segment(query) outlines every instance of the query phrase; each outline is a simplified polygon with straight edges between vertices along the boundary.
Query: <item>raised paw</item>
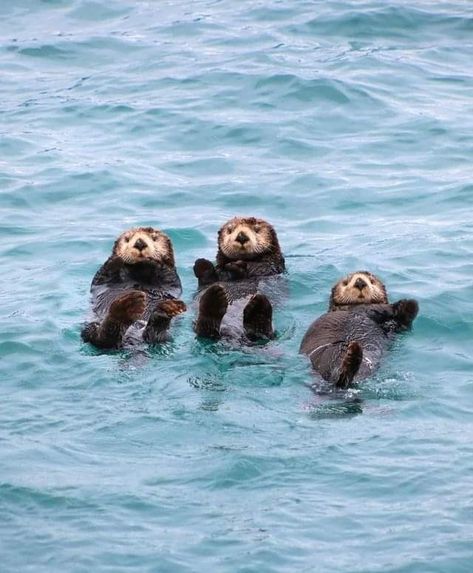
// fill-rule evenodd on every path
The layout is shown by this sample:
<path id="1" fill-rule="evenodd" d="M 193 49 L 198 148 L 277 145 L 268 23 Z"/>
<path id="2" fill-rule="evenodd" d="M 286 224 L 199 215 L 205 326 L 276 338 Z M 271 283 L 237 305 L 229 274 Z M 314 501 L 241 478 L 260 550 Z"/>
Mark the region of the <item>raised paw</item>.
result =
<path id="1" fill-rule="evenodd" d="M 195 326 L 196 333 L 200 336 L 211 338 L 219 338 L 219 333 L 220 325 L 228 306 L 228 301 L 226 293 L 224 289 L 221 285 L 216 284 L 207 288 L 200 300 L 198 317 Z"/>
<path id="2" fill-rule="evenodd" d="M 194 274 L 197 278 L 201 278 L 210 273 L 215 272 L 214 266 L 212 262 L 204 258 L 200 258 L 195 261 L 193 269 Z"/>
<path id="3" fill-rule="evenodd" d="M 238 260 L 239 261 L 228 262 L 224 267 L 225 271 L 229 272 L 231 274 L 231 278 L 235 280 L 236 279 L 242 279 L 248 277 L 248 267 L 246 261 Z"/>
<path id="4" fill-rule="evenodd" d="M 149 319 L 143 334 L 143 339 L 149 343 L 153 344 L 163 342 L 169 339 L 168 331 L 172 318 L 181 313 L 186 311 L 186 305 L 182 301 L 175 299 L 159 301 Z"/>
<path id="5" fill-rule="evenodd" d="M 416 300 L 412 299 L 402 299 L 394 304 L 394 314 L 396 321 L 400 327 L 406 328 L 410 328 L 419 311 L 419 306 Z"/>
<path id="6" fill-rule="evenodd" d="M 208 285 L 218 281 L 218 276 L 215 268 L 212 262 L 206 259 L 202 258 L 196 260 L 193 267 L 194 273 L 198 280 L 199 286 L 200 287 Z"/>
<path id="7" fill-rule="evenodd" d="M 140 319 L 145 312 L 147 298 L 145 292 L 134 290 L 122 295 L 113 302 L 110 308 L 110 317 L 115 321 L 126 324 L 130 324 Z"/>
<path id="8" fill-rule="evenodd" d="M 250 339 L 261 338 L 273 338 L 272 317 L 272 306 L 268 298 L 262 294 L 255 294 L 250 300 L 245 307 L 243 315 L 243 322 L 246 333 Z"/>
<path id="9" fill-rule="evenodd" d="M 186 311 L 187 307 L 183 301 L 175 299 L 171 299 L 169 300 L 165 300 L 160 302 L 156 307 L 156 311 L 160 312 L 167 316 L 172 318 Z"/>

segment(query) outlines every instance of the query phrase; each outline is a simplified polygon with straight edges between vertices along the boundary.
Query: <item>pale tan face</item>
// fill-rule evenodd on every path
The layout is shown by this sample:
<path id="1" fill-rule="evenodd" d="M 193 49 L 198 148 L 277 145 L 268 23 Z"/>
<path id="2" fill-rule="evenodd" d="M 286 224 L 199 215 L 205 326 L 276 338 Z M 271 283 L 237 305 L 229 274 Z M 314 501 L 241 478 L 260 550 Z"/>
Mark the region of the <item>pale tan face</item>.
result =
<path id="1" fill-rule="evenodd" d="M 129 264 L 134 264 L 146 261 L 164 261 L 173 258 L 172 248 L 169 238 L 162 232 L 156 229 L 150 228 L 135 228 L 124 232 L 116 241 L 114 249 L 114 254 L 118 256 L 125 262 Z"/>
<path id="2" fill-rule="evenodd" d="M 219 247 L 225 256 L 235 260 L 249 258 L 262 254 L 271 249 L 273 242 L 273 233 L 272 228 L 268 223 L 263 220 L 250 217 L 251 218 L 234 218 L 225 223 L 219 232 Z"/>
<path id="3" fill-rule="evenodd" d="M 337 306 L 363 304 L 388 303 L 386 290 L 382 282 L 374 275 L 365 271 L 359 271 L 348 275 L 339 281 L 332 290 L 331 302 L 331 306 Z"/>

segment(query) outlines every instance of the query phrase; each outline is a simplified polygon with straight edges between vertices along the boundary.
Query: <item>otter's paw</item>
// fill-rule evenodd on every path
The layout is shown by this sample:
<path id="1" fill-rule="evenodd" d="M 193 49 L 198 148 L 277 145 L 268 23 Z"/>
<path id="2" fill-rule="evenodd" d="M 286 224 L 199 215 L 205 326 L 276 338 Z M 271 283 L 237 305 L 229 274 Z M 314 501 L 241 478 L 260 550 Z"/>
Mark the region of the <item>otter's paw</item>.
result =
<path id="1" fill-rule="evenodd" d="M 244 279 L 248 277 L 248 267 L 246 262 L 241 260 L 228 263 L 224 266 L 224 270 L 230 273 L 232 280 Z"/>
<path id="2" fill-rule="evenodd" d="M 171 299 L 161 301 L 157 304 L 149 319 L 143 334 L 143 339 L 147 342 L 153 344 L 163 342 L 169 339 L 168 331 L 172 318 L 186 311 L 186 305 L 180 300 Z"/>
<path id="3" fill-rule="evenodd" d="M 126 324 L 130 324 L 141 318 L 146 308 L 146 293 L 135 290 L 122 295 L 113 302 L 110 308 L 109 315 L 112 320 Z"/>
<path id="4" fill-rule="evenodd" d="M 394 309 L 394 316 L 396 321 L 400 327 L 405 328 L 410 328 L 419 311 L 419 306 L 416 300 L 412 299 L 402 299 L 393 305 Z"/>
<path id="5" fill-rule="evenodd" d="M 195 327 L 196 333 L 200 336 L 211 338 L 219 338 L 219 331 L 221 322 L 226 312 L 228 305 L 227 295 L 223 287 L 217 284 L 210 287 L 205 291 L 201 298 L 199 305 L 199 312 Z"/>
<path id="6" fill-rule="evenodd" d="M 272 306 L 268 298 L 262 294 L 255 294 L 250 300 L 245 307 L 243 315 L 243 323 L 246 333 L 250 339 L 265 338 L 273 338 L 274 335 L 272 325 Z"/>
<path id="7" fill-rule="evenodd" d="M 214 272 L 215 270 L 214 266 L 212 262 L 204 258 L 200 258 L 195 261 L 193 269 L 194 275 L 198 278 L 202 278 L 209 274 Z"/>
<path id="8" fill-rule="evenodd" d="M 355 341 L 351 341 L 348 345 L 343 359 L 339 378 L 336 383 L 337 387 L 342 388 L 346 388 L 350 385 L 359 369 L 363 358 L 363 351 L 361 345 Z"/>
<path id="9" fill-rule="evenodd" d="M 176 316 L 186 311 L 187 307 L 183 301 L 175 299 L 171 299 L 169 300 L 165 300 L 158 303 L 156 307 L 156 311 L 167 316 L 171 318 Z"/>

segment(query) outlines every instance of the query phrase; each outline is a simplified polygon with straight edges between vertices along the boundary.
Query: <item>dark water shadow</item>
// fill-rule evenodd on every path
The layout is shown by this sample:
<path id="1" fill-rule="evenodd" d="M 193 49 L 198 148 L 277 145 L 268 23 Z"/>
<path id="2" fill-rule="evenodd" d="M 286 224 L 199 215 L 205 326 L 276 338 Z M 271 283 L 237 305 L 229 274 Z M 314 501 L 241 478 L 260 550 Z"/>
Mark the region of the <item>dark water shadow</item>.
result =
<path id="1" fill-rule="evenodd" d="M 310 383 L 305 383 L 313 395 L 306 408 L 309 418 L 315 420 L 331 418 L 352 417 L 363 413 L 363 405 L 364 401 L 358 388 L 353 388 L 341 390 L 336 388 L 331 384 L 318 378 Z"/>

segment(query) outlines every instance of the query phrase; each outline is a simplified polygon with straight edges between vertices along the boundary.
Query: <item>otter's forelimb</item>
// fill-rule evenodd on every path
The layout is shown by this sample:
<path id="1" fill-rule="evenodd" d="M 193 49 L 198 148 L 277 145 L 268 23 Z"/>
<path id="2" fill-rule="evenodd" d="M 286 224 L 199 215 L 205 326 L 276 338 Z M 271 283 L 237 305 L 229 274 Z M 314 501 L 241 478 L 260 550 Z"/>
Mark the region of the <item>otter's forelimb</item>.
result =
<path id="1" fill-rule="evenodd" d="M 231 261 L 227 260 L 219 262 L 215 268 L 215 270 L 218 275 L 218 280 L 223 281 L 227 281 L 240 280 L 250 278 L 258 278 L 277 275 L 283 273 L 285 270 L 284 258 L 280 257 L 275 260 L 271 257 L 268 257 L 268 260 L 263 259 L 256 261 L 251 261 L 241 260 Z"/>
<path id="2" fill-rule="evenodd" d="M 393 332 L 401 332 L 410 329 L 419 311 L 419 306 L 416 300 L 412 299 L 402 299 L 392 304 L 374 304 L 367 308 L 367 316 L 382 327 L 384 331 L 388 333 Z"/>
<path id="3" fill-rule="evenodd" d="M 198 280 L 198 284 L 199 288 L 218 282 L 219 278 L 213 263 L 205 258 L 200 258 L 195 261 L 193 269 L 195 275 Z"/>
<path id="4" fill-rule="evenodd" d="M 399 330 L 406 330 L 411 328 L 413 322 L 417 315 L 419 310 L 419 306 L 416 300 L 412 299 L 402 299 L 397 302 L 393 304 L 393 315 Z"/>

